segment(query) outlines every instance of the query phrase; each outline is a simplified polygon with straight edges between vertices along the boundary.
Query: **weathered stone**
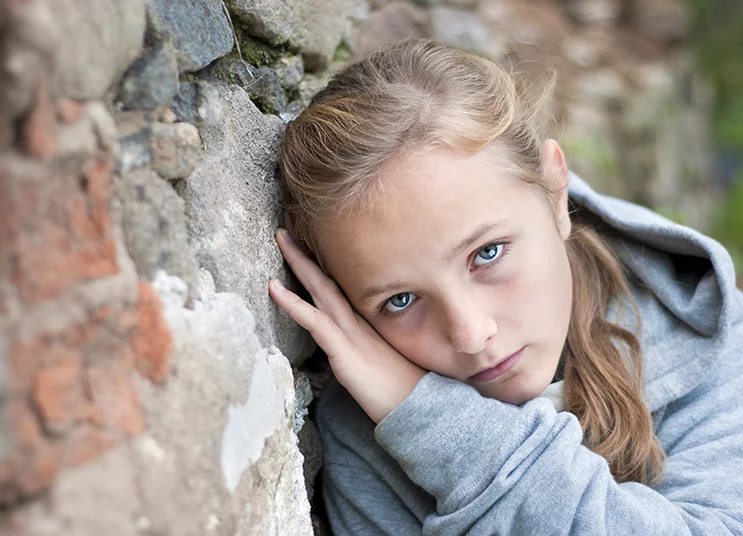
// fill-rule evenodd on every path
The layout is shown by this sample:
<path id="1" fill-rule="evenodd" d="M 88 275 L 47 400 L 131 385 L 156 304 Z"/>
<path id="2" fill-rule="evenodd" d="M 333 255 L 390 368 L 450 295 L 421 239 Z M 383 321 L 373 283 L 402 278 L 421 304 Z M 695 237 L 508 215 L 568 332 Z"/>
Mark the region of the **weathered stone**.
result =
<path id="1" fill-rule="evenodd" d="M 282 86 L 286 89 L 290 89 L 299 85 L 304 75 L 304 65 L 301 56 L 287 56 L 282 58 L 273 66 L 278 76 Z"/>
<path id="2" fill-rule="evenodd" d="M 142 376 L 155 383 L 161 383 L 166 380 L 171 370 L 172 336 L 163 318 L 161 302 L 153 286 L 145 282 L 140 282 L 138 286 L 137 321 L 137 326 L 133 331 L 131 339 L 131 346 L 136 359 L 136 366 Z"/>
<path id="3" fill-rule="evenodd" d="M 295 374 L 294 384 L 295 396 L 295 409 L 293 417 L 293 428 L 296 434 L 300 431 L 305 423 L 305 418 L 308 413 L 308 405 L 312 402 L 313 396 L 310 381 L 306 374 L 298 370 Z"/>
<path id="4" fill-rule="evenodd" d="M 347 19 L 360 10 L 361 0 L 305 0 L 300 2 L 292 0 L 269 0 L 258 2 L 251 0 L 227 0 L 233 16 L 245 24 L 250 35 L 257 37 L 275 46 L 287 45 L 300 51 L 304 59 L 305 67 L 310 70 L 320 70 L 328 64 L 345 31 Z"/>
<path id="5" fill-rule="evenodd" d="M 253 317 L 242 299 L 230 293 L 211 294 L 205 291 L 189 310 L 161 295 L 174 344 L 173 365 L 177 371 L 164 387 L 139 380 L 139 386 L 149 421 L 148 429 L 133 440 L 79 468 L 63 472 L 48 498 L 55 508 L 35 508 L 34 503 L 10 513 L 12 526 L 28 527 L 29 534 L 108 534 L 112 536 L 132 536 L 145 533 L 191 536 L 211 534 L 312 536 L 310 514 L 304 486 L 302 459 L 291 423 L 295 399 L 291 370 L 286 359 L 277 350 L 261 348 L 255 334 Z M 155 283 L 157 289 L 183 286 L 174 277 L 160 274 Z"/>
<path id="6" fill-rule="evenodd" d="M 285 123 L 295 118 L 304 107 L 304 103 L 300 100 L 296 100 L 289 103 L 283 112 L 278 115 Z"/>
<path id="7" fill-rule="evenodd" d="M 443 6 L 436 6 L 430 10 L 429 29 L 430 37 L 442 43 L 487 53 L 489 48 L 490 38 L 488 30 L 474 13 L 465 10 Z"/>
<path id="8" fill-rule="evenodd" d="M 678 41 L 686 35 L 689 25 L 688 7 L 686 3 L 678 0 L 651 0 L 653 1 L 633 2 L 632 7 L 634 22 L 642 34 L 661 42 L 669 42 Z"/>
<path id="9" fill-rule="evenodd" d="M 600 32 L 589 32 L 578 35 L 571 36 L 563 41 L 562 48 L 564 56 L 575 64 L 581 67 L 594 68 L 603 64 L 608 54 L 608 50 L 611 45 L 605 33 Z"/>
<path id="10" fill-rule="evenodd" d="M 178 121 L 189 122 L 198 125 L 205 123 L 216 123 L 221 116 L 222 110 L 218 91 L 215 86 L 207 82 L 200 81 L 198 82 L 181 82 L 177 93 L 173 100 L 172 109 Z"/>
<path id="11" fill-rule="evenodd" d="M 178 90 L 178 69 L 175 54 L 170 43 L 156 45 L 142 55 L 134 62 L 125 76 L 120 92 L 119 97 L 124 109 L 154 109 L 168 103 Z"/>
<path id="12" fill-rule="evenodd" d="M 281 277 L 286 283 L 288 275 L 273 236 L 281 215 L 280 192 L 277 174 L 277 153 L 282 124 L 279 118 L 261 114 L 244 90 L 235 86 L 219 86 L 225 114 L 219 124 L 204 126 L 202 136 L 206 155 L 187 180 L 177 184 L 178 191 L 185 201 L 191 241 L 200 264 L 213 274 L 217 290 L 236 292 L 247 301 L 257 320 L 257 333 L 265 345 L 276 344 L 295 365 L 311 353 L 314 346 L 309 335 L 277 308 L 268 295 L 267 284 L 271 277 Z"/>
<path id="13" fill-rule="evenodd" d="M 308 499 L 312 501 L 315 491 L 315 480 L 322 466 L 323 460 L 323 448 L 320 435 L 315 425 L 311 420 L 307 419 L 298 434 L 299 448 L 304 458 L 303 468 L 304 478 L 307 490 Z"/>
<path id="14" fill-rule="evenodd" d="M 189 123 L 181 122 L 172 124 L 162 123 L 152 123 L 150 145 L 153 156 L 153 166 L 156 172 L 164 178 L 169 179 L 186 178 L 202 158 L 201 140 L 197 128 Z"/>
<path id="15" fill-rule="evenodd" d="M 59 147 L 55 108 L 50 98 L 48 85 L 43 79 L 35 90 L 36 98 L 31 111 L 24 119 L 19 126 L 19 133 L 18 148 L 32 158 L 46 158 L 56 154 Z"/>
<path id="16" fill-rule="evenodd" d="M 300 99 L 305 106 L 308 106 L 313 96 L 327 84 L 328 79 L 327 75 L 323 76 L 311 74 L 304 75 L 305 76 L 300 84 L 299 89 Z"/>
<path id="17" fill-rule="evenodd" d="M 113 0 L 44 0 L 62 37 L 56 43 L 56 62 L 53 84 L 55 96 L 84 100 L 102 97 L 111 85 L 138 55 L 142 46 L 145 30 L 145 11 L 144 0 L 132 0 L 124 3 Z"/>
<path id="18" fill-rule="evenodd" d="M 576 20 L 583 23 L 590 24 L 610 25 L 615 23 L 622 13 L 622 2 L 619 0 L 567 0 L 566 7 L 568 14 Z"/>
<path id="19" fill-rule="evenodd" d="M 354 50 L 357 55 L 363 54 L 367 51 L 389 40 L 410 37 L 423 37 L 426 33 L 427 14 L 422 10 L 408 3 L 399 1 L 389 3 L 379 10 L 372 13 L 364 23 L 362 29 L 357 35 L 353 45 Z"/>
<path id="20" fill-rule="evenodd" d="M 0 185 L 0 252 L 0 272 L 22 304 L 36 305 L 55 298 L 85 281 L 114 274 L 118 271 L 115 241 L 109 213 L 111 159 L 104 155 L 93 154 L 82 159 L 78 169 L 65 169 L 60 167 L 49 170 L 7 158 L 3 161 Z M 0 286 L 0 312 L 4 309 L 4 289 Z"/>
<path id="21" fill-rule="evenodd" d="M 122 136 L 119 140 L 120 147 L 119 172 L 124 173 L 142 166 L 152 163 L 154 157 L 150 145 L 150 139 L 151 133 L 148 127 L 133 134 Z"/>
<path id="22" fill-rule="evenodd" d="M 578 97 L 598 104 L 604 106 L 613 102 L 617 102 L 624 97 L 626 89 L 626 85 L 621 76 L 615 70 L 609 69 L 598 70 L 592 71 L 575 81 L 574 87 Z"/>
<path id="23" fill-rule="evenodd" d="M 234 37 L 221 0 L 181 0 L 177 2 L 170 0 L 147 0 L 147 41 L 153 43 L 167 41 L 171 42 L 175 50 L 180 71 L 195 71 L 204 67 L 216 59 L 228 53 L 234 47 Z"/>
<path id="24" fill-rule="evenodd" d="M 196 279 L 197 264 L 192 250 L 189 245 L 184 214 L 184 204 L 169 184 L 147 167 L 120 175 L 115 182 L 115 193 L 121 205 L 122 222 L 127 250 L 134 261 L 140 277 L 151 281 L 160 269 L 184 279 L 192 289 Z"/>
<path id="25" fill-rule="evenodd" d="M 283 112 L 287 104 L 287 99 L 278 74 L 275 69 L 267 67 L 256 67 L 245 62 L 235 55 L 231 55 L 221 59 L 200 72 L 199 77 L 210 82 L 235 84 L 240 86 L 248 92 L 254 102 L 266 113 L 279 114 Z"/>

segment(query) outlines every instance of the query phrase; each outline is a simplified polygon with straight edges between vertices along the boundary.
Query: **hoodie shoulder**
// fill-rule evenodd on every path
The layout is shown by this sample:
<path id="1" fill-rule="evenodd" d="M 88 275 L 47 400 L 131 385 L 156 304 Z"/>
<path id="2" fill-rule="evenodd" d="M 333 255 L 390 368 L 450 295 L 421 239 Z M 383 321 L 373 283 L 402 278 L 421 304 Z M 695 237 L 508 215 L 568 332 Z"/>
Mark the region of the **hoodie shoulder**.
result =
<path id="1" fill-rule="evenodd" d="M 600 219 L 611 231 L 603 236 L 630 274 L 630 288 L 640 310 L 642 325 L 641 341 L 644 357 L 645 397 L 652 411 L 683 395 L 693 388 L 730 343 L 731 326 L 742 311 L 740 295 L 735 286 L 735 271 L 729 254 L 721 244 L 691 228 L 677 224 L 644 207 L 615 198 L 598 194 L 576 175 L 571 174 L 570 197 L 573 202 Z"/>

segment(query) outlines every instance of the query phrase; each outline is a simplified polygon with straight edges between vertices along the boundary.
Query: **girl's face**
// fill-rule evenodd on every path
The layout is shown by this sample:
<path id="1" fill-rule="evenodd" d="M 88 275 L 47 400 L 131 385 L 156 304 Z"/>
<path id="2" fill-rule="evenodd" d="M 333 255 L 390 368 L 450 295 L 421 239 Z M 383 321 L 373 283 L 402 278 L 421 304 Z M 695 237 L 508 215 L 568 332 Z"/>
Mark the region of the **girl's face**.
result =
<path id="1" fill-rule="evenodd" d="M 556 370 L 567 333 L 572 303 L 572 279 L 564 242 L 570 229 L 567 207 L 567 175 L 561 151 L 555 142 L 546 142 L 543 170 L 558 192 L 549 202 L 520 180 L 504 174 L 486 152 L 464 157 L 443 152 L 419 152 L 389 166 L 372 207 L 334 221 L 318 233 L 319 254 L 330 276 L 340 285 L 353 307 L 400 353 L 422 368 L 471 384 L 483 395 L 518 405 L 539 395 L 548 386 Z"/>

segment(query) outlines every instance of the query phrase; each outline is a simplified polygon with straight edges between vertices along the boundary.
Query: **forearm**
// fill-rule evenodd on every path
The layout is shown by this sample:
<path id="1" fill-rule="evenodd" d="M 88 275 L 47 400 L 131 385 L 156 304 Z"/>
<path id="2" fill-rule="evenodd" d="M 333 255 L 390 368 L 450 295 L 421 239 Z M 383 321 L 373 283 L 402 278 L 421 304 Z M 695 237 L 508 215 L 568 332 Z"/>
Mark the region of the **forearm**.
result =
<path id="1" fill-rule="evenodd" d="M 379 424 L 375 432 L 379 444 L 395 458 L 410 478 L 437 499 L 437 514 L 427 521 L 424 534 L 640 534 L 667 535 L 735 533 L 735 522 L 727 526 L 722 519 L 693 504 L 676 503 L 649 487 L 634 483 L 616 484 L 604 459 L 581 445 L 582 433 L 576 418 L 567 412 L 556 413 L 547 401 L 535 400 L 519 407 L 484 398 L 464 384 L 431 374 L 426 376 L 408 399 Z"/>

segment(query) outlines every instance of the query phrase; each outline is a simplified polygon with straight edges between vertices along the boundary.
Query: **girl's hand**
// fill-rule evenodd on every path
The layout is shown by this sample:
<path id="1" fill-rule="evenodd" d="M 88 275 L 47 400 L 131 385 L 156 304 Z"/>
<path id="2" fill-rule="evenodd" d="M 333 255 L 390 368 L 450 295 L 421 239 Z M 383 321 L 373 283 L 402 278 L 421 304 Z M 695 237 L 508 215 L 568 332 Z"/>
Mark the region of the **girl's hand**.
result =
<path id="1" fill-rule="evenodd" d="M 274 301 L 294 320 L 309 332 L 317 343 L 328 355 L 330 364 L 337 379 L 349 392 L 374 422 L 378 423 L 408 396 L 426 371 L 409 361 L 386 342 L 350 305 L 336 284 L 309 258 L 304 254 L 283 228 L 277 232 L 277 241 L 284 257 L 295 274 L 312 297 L 315 307 L 285 288 L 277 279 L 269 281 L 269 292 Z"/>

